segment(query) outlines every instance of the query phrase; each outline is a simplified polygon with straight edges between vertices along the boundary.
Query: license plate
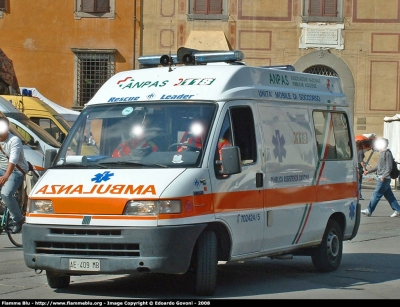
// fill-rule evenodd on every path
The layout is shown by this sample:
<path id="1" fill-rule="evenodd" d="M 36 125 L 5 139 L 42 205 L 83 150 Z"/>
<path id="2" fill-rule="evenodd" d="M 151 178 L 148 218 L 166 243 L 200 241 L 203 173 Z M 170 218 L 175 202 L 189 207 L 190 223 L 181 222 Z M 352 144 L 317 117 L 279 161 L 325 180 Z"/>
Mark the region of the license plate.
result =
<path id="1" fill-rule="evenodd" d="M 80 271 L 100 271 L 100 260 L 96 259 L 69 259 L 69 270 Z"/>

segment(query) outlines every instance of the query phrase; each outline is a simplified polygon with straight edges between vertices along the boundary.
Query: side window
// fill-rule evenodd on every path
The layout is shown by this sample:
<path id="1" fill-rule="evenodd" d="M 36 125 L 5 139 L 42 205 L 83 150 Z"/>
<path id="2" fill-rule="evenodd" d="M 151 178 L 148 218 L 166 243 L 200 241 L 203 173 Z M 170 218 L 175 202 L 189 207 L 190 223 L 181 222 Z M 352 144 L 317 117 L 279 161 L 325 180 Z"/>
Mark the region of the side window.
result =
<path id="1" fill-rule="evenodd" d="M 343 22 L 343 0 L 303 0 L 303 21 L 308 22 L 317 22 L 321 21 L 330 22 L 328 21 L 337 22 Z"/>
<path id="2" fill-rule="evenodd" d="M 257 159 L 256 143 L 254 121 L 253 114 L 251 108 L 247 106 L 243 107 L 233 107 L 230 109 L 230 113 L 232 129 L 232 144 L 240 148 L 241 159 L 243 165 L 254 163 Z"/>
<path id="3" fill-rule="evenodd" d="M 7 11 L 7 0 L 0 0 L 0 11 Z"/>
<path id="4" fill-rule="evenodd" d="M 114 55 L 114 50 L 107 51 L 103 50 L 97 52 L 93 51 L 89 52 L 79 49 L 72 49 L 75 55 L 76 84 L 75 88 L 76 88 L 74 103 L 74 107 L 83 107 L 94 95 L 97 91 L 109 78 L 115 74 Z"/>
<path id="5" fill-rule="evenodd" d="M 353 154 L 351 146 L 348 118 L 344 113 L 323 111 L 315 111 L 313 114 L 315 134 L 319 160 L 346 160 L 352 158 Z"/>
<path id="6" fill-rule="evenodd" d="M 61 132 L 61 131 L 58 127 L 52 120 L 47 118 L 31 117 L 30 119 L 41 127 L 47 132 L 55 139 L 60 142 Z"/>
<path id="7" fill-rule="evenodd" d="M 189 0 L 189 7 L 188 20 L 215 20 L 228 21 L 228 11 L 227 7 L 228 3 L 228 0 Z"/>
<path id="8" fill-rule="evenodd" d="M 221 154 L 222 148 L 233 145 L 233 142 L 231 124 L 229 114 L 230 113 L 226 113 L 224 120 L 218 139 L 217 146 L 215 150 L 215 154 L 214 161 L 220 160 L 222 159 Z M 217 178 L 226 178 L 227 176 L 222 175 L 218 172 L 222 169 L 220 165 L 215 165 L 215 174 Z"/>
<path id="9" fill-rule="evenodd" d="M 75 19 L 88 18 L 102 18 L 115 19 L 115 0 L 75 0 Z"/>
<path id="10" fill-rule="evenodd" d="M 240 150 L 242 165 L 246 165 L 254 163 L 257 158 L 255 131 L 252 109 L 247 106 L 231 107 L 225 116 L 223 124 L 220 133 L 215 155 L 215 160 L 220 160 L 220 153 L 222 148 L 226 146 L 238 146 Z M 216 164 L 215 169 L 216 178 L 225 178 L 227 177 L 219 174 L 220 166 Z"/>
<path id="11" fill-rule="evenodd" d="M 21 127 L 15 124 L 10 122 L 10 124 L 14 126 L 14 127 L 21 135 L 27 143 L 31 145 L 35 145 L 34 142 L 35 141 L 33 137 L 25 130 Z"/>

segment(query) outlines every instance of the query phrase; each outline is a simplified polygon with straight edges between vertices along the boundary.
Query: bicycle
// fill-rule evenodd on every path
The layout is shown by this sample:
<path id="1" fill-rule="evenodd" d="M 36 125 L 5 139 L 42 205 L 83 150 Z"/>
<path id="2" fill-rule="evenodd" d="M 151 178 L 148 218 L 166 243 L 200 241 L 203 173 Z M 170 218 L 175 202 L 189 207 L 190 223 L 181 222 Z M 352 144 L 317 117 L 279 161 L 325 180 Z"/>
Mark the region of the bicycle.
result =
<path id="1" fill-rule="evenodd" d="M 1 218 L 0 229 L 0 235 L 4 231 L 7 235 L 12 244 L 18 247 L 22 247 L 22 230 L 18 233 L 12 233 L 10 229 L 12 225 L 13 220 L 12 219 L 9 211 L 0 196 L 0 206 L 4 208 L 4 211 Z M 21 186 L 16 192 L 17 200 L 20 206 L 23 216 L 25 216 L 26 210 L 26 198 L 27 196 L 24 189 L 24 182 Z M 1 186 L 0 189 L 1 192 Z"/>

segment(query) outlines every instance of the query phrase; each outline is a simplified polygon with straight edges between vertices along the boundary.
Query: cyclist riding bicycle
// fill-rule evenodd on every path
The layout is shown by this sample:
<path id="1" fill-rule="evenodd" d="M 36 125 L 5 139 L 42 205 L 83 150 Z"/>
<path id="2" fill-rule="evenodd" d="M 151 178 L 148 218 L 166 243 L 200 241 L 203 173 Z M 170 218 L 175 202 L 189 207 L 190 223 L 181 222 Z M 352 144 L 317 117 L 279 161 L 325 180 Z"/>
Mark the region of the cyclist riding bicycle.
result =
<path id="1" fill-rule="evenodd" d="M 17 233 L 21 231 L 24 220 L 21 210 L 15 195 L 16 192 L 23 182 L 24 174 L 15 166 L 18 165 L 25 172 L 29 172 L 29 167 L 24 155 L 22 142 L 20 138 L 9 132 L 9 126 L 10 124 L 8 118 L 0 115 L 0 175 L 1 197 L 4 203 L 10 211 L 11 217 L 14 222 L 11 228 L 12 233 Z"/>

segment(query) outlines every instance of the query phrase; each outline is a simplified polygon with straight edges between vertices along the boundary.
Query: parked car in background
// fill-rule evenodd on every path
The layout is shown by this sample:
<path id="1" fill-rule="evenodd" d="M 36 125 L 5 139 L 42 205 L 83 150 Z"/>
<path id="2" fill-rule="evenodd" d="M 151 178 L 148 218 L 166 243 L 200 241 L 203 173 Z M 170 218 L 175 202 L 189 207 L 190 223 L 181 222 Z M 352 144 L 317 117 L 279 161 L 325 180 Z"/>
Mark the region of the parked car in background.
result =
<path id="1" fill-rule="evenodd" d="M 10 122 L 19 132 L 29 144 L 35 146 L 44 153 L 46 149 L 58 149 L 62 143 L 56 141 L 53 137 L 42 128 L 29 119 L 27 115 L 23 113 L 8 101 L 2 97 L 0 97 L 0 110 L 5 116 L 9 118 Z"/>
<path id="2" fill-rule="evenodd" d="M 51 107 L 63 117 L 68 123 L 71 127 L 76 120 L 80 113 L 79 111 L 74 110 L 67 108 L 64 107 L 52 101 L 41 94 L 36 88 L 30 87 L 21 87 L 20 85 L 20 91 L 24 96 L 28 96 L 38 98 L 45 103 Z"/>
<path id="3" fill-rule="evenodd" d="M 29 144 L 28 143 L 20 133 L 16 130 L 14 126 L 10 125 L 10 132 L 15 135 L 19 137 L 21 139 L 23 146 L 24 155 L 27 161 L 29 161 L 34 167 L 39 174 L 42 175 L 45 169 L 44 166 L 44 156 L 43 152 L 36 147 Z M 0 207 L 0 215 L 4 213 L 4 208 L 1 204 Z"/>
<path id="4" fill-rule="evenodd" d="M 20 134 L 16 128 L 12 125 L 10 125 L 10 132 L 15 135 L 17 136 L 21 139 L 23 146 L 24 153 L 26 160 L 30 162 L 36 169 L 39 173 L 39 175 L 43 173 L 45 169 L 44 164 L 44 154 L 39 148 L 34 145 L 29 144 L 22 134 Z"/>
<path id="5" fill-rule="evenodd" d="M 28 142 L 29 144 L 37 146 L 44 154 L 47 149 L 54 149 L 58 150 L 62 144 L 57 141 L 47 132 L 45 130 L 29 119 L 22 119 L 18 120 L 14 118 L 9 117 L 10 124 L 13 125 Z"/>
<path id="6" fill-rule="evenodd" d="M 61 143 L 62 143 L 69 131 L 71 126 L 59 113 L 50 106 L 38 98 L 26 96 L 16 95 L 2 95 L 0 96 L 6 100 L 16 108 L 22 112 L 30 119 L 45 130 L 56 140 Z"/>

